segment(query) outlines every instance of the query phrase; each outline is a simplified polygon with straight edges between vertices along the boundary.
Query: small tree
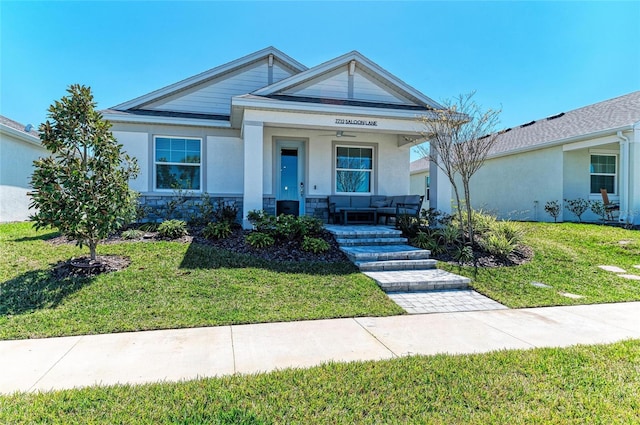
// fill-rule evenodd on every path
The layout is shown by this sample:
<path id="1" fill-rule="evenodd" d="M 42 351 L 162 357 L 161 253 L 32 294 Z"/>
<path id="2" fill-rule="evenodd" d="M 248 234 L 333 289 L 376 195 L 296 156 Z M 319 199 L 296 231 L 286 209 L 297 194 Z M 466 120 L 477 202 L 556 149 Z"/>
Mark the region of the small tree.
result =
<path id="1" fill-rule="evenodd" d="M 453 101 L 444 101 L 444 110 L 434 110 L 429 116 L 422 116 L 420 120 L 424 128 L 423 135 L 429 142 L 429 146 L 419 145 L 418 150 L 423 156 L 436 164 L 447 177 L 453 189 L 461 230 L 467 232 L 471 246 L 475 245 L 469 182 L 472 176 L 482 167 L 490 150 L 495 143 L 498 134 L 494 132 L 497 124 L 500 110 L 489 109 L 485 111 L 473 100 L 474 92 L 464 95 L 460 95 Z M 458 176 L 462 184 L 462 197 L 456 180 Z"/>
<path id="2" fill-rule="evenodd" d="M 545 203 L 544 210 L 554 219 L 554 223 L 557 223 L 557 219 L 559 216 L 561 211 L 561 207 L 557 200 L 552 200 L 554 201 L 549 201 Z"/>
<path id="3" fill-rule="evenodd" d="M 50 156 L 34 161 L 35 169 L 30 180 L 34 190 L 30 193 L 32 200 L 31 207 L 35 207 L 37 211 L 30 219 L 34 221 L 36 229 L 51 226 L 58 228 L 62 234 L 76 241 L 79 246 L 89 246 L 91 260 L 96 261 L 96 247 L 99 241 L 135 218 L 136 193 L 129 189 L 128 180 L 136 177 L 138 170 L 136 161 L 125 154 L 110 131 L 110 126 L 95 109 L 96 104 L 89 87 L 74 84 L 67 89 L 69 94 L 49 107 L 49 119 L 39 127 L 42 144 L 51 152 Z"/>
<path id="4" fill-rule="evenodd" d="M 581 216 L 586 212 L 589 207 L 589 203 L 586 199 L 579 198 L 578 199 L 564 200 L 565 208 L 577 217 L 580 224 L 582 221 Z"/>

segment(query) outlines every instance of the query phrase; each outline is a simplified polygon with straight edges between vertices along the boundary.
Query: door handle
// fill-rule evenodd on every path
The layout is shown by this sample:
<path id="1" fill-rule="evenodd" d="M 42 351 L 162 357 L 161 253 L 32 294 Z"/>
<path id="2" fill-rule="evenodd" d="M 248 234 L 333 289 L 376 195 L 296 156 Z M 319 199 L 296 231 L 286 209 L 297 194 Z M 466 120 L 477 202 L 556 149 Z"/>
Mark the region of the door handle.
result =
<path id="1" fill-rule="evenodd" d="M 300 195 L 301 197 L 304 196 L 304 183 L 302 182 L 300 182 Z"/>

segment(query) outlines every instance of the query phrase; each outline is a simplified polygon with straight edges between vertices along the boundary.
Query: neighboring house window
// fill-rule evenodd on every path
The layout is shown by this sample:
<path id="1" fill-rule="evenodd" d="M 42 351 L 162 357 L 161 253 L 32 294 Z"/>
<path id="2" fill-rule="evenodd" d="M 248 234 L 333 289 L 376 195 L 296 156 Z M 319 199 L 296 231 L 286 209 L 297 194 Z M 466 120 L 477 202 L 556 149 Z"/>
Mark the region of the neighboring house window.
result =
<path id="1" fill-rule="evenodd" d="M 336 185 L 335 189 L 336 193 L 372 193 L 373 152 L 373 148 L 366 147 L 336 146 L 336 166 L 335 171 Z"/>
<path id="2" fill-rule="evenodd" d="M 155 137 L 155 188 L 160 190 L 167 189 L 176 189 L 197 190 L 201 190 L 201 139 L 163 137 Z"/>
<path id="3" fill-rule="evenodd" d="M 426 200 L 430 200 L 430 176 L 425 176 L 425 192 Z"/>
<path id="4" fill-rule="evenodd" d="M 617 169 L 616 164 L 618 158 L 614 155 L 590 155 L 590 193 L 595 194 L 600 194 L 600 189 L 605 188 L 609 194 L 616 194 Z"/>

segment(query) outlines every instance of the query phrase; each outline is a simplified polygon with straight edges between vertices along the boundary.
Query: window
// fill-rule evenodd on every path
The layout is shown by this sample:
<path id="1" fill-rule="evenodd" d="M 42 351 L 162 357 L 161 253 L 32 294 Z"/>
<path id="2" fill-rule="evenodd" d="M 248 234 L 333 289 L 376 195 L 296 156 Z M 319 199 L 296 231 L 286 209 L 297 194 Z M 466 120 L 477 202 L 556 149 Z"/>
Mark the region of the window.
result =
<path id="1" fill-rule="evenodd" d="M 335 178 L 336 184 L 335 189 L 336 193 L 372 193 L 373 149 L 368 147 L 358 147 L 336 146 L 336 159 Z"/>
<path id="2" fill-rule="evenodd" d="M 616 184 L 617 180 L 616 176 L 617 166 L 616 168 L 617 157 L 614 155 L 590 155 L 590 194 L 600 194 L 600 189 L 605 188 L 608 194 L 616 194 Z"/>
<path id="3" fill-rule="evenodd" d="M 425 176 L 425 194 L 426 200 L 430 200 L 430 176 Z"/>
<path id="4" fill-rule="evenodd" d="M 197 190 L 201 190 L 201 140 L 184 138 L 155 137 L 155 188 L 160 190 L 165 189 L 176 189 Z"/>

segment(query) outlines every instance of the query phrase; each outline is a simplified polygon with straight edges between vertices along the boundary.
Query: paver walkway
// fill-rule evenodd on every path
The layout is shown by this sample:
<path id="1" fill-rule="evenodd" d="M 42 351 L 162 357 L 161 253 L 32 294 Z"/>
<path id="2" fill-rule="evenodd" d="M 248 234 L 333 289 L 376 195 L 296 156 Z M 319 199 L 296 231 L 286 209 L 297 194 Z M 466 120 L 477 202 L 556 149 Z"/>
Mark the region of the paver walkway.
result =
<path id="1" fill-rule="evenodd" d="M 94 385 L 135 384 L 165 380 L 175 381 L 242 373 L 254 373 L 292 367 L 309 367 L 331 361 L 379 360 L 414 354 L 469 353 L 508 349 L 519 349 L 613 342 L 630 338 L 640 338 L 640 302 L 626 303 L 436 314 L 357 318 L 196 328 L 11 341 L 0 341 L 0 393 L 61 389 Z"/>
<path id="2" fill-rule="evenodd" d="M 471 289 L 454 289 L 452 290 L 413 292 L 395 292 L 387 293 L 388 297 L 410 314 L 422 314 L 431 313 L 454 312 L 492 310 L 501 310 L 509 308 Z"/>

